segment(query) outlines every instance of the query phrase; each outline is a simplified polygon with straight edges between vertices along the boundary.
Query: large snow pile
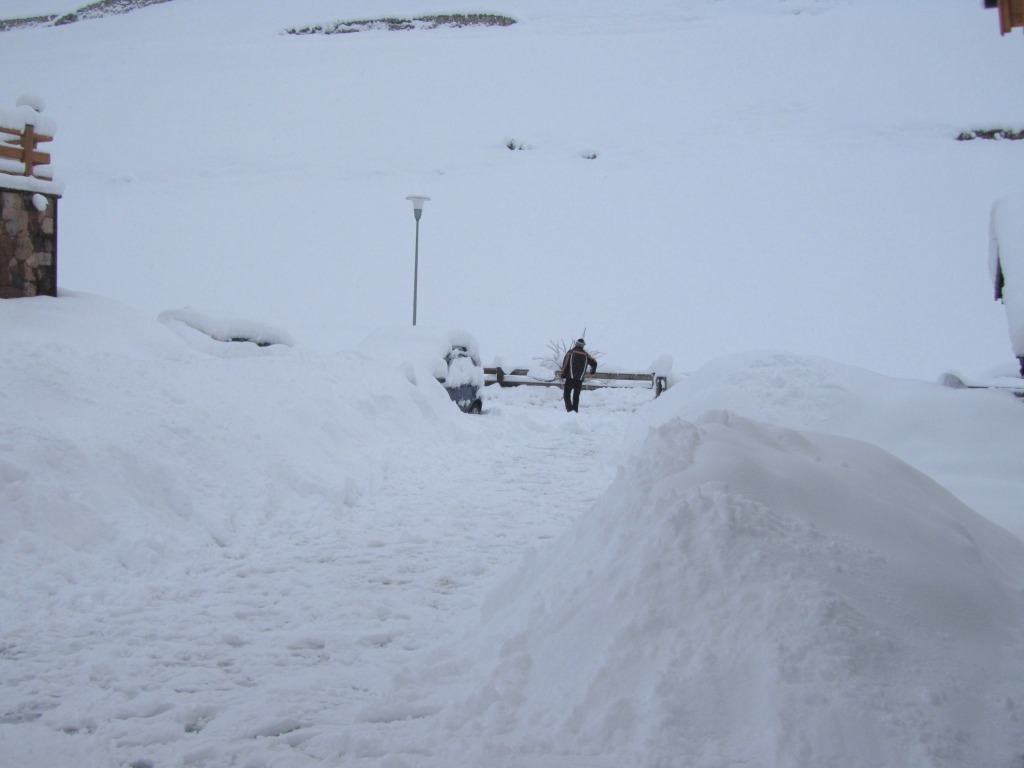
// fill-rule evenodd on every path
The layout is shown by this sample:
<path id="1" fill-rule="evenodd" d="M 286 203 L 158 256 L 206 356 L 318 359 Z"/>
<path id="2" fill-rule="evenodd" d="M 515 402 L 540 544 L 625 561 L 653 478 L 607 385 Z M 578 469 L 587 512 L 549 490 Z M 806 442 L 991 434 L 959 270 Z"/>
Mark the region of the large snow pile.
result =
<path id="1" fill-rule="evenodd" d="M 1008 767 L 1020 759 L 1024 726 L 1017 708 L 1024 699 L 1024 603 L 1021 592 L 1024 545 L 967 508 L 943 488 L 877 447 L 846 438 L 777 428 L 720 410 L 692 422 L 674 418 L 655 428 L 601 500 L 556 545 L 529 560 L 518 577 L 491 598 L 489 611 L 495 662 L 480 691 L 452 713 L 453 733 L 482 744 L 474 764 L 500 753 L 616 755 L 622 765 L 714 767 L 737 764 L 788 766 Z"/>
<path id="2" fill-rule="evenodd" d="M 1024 539 L 1024 517 L 1016 481 L 1024 464 L 1024 408 L 1010 393 L 952 389 L 929 382 L 893 378 L 833 361 L 781 352 L 753 352 L 722 357 L 682 378 L 631 424 L 632 442 L 644 439 L 647 429 L 677 417 L 696 419 L 709 410 L 729 410 L 751 418 L 794 429 L 826 432 L 859 439 L 879 446 L 940 482 L 975 510 Z"/>
<path id="3" fill-rule="evenodd" d="M 210 354 L 201 354 L 154 319 L 147 321 L 116 302 L 86 295 L 65 295 L 58 299 L 0 301 L 0 337 L 4 352 L 3 420 L 0 447 L 2 538 L 25 563 L 15 578 L 32 582 L 34 558 L 47 551 L 59 559 L 74 557 L 69 573 L 86 566 L 83 553 L 111 554 L 131 571 L 182 557 L 196 547 L 230 547 L 257 527 L 298 525 L 306 517 L 347 509 L 380 483 L 391 455 L 384 449 L 389 440 L 425 450 L 444 435 L 415 429 L 428 413 L 433 423 L 453 409 L 443 389 L 431 380 L 418 385 L 355 355 L 319 356 L 285 347 L 235 344 L 230 358 L 218 353 L 226 345 L 207 339 Z M 412 395 L 396 399 L 396 391 Z"/>
<path id="4" fill-rule="evenodd" d="M 1005 305 L 1011 345 L 1015 355 L 1024 359 L 1024 195 L 1002 198 L 993 206 L 991 216 L 989 262 L 990 275 L 998 295 Z"/>

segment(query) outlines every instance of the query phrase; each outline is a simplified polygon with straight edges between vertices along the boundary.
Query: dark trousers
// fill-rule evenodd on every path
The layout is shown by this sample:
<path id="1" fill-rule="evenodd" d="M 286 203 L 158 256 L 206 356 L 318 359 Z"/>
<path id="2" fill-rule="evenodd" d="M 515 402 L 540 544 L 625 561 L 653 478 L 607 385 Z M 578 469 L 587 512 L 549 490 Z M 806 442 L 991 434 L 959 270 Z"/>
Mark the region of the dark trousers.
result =
<path id="1" fill-rule="evenodd" d="M 563 397 L 567 412 L 579 412 L 579 405 L 580 394 L 582 387 L 582 380 L 578 380 L 566 378 L 564 382 Z"/>

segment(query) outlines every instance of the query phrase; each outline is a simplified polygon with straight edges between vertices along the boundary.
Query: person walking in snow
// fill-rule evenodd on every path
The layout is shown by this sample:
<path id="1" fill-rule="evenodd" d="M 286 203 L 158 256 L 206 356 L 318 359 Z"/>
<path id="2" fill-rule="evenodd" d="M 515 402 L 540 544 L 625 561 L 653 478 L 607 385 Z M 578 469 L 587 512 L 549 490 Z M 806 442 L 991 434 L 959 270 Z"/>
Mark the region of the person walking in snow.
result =
<path id="1" fill-rule="evenodd" d="M 564 381 L 563 396 L 566 412 L 578 412 L 580 395 L 583 379 L 588 366 L 592 373 L 596 373 L 597 365 L 596 359 L 585 351 L 585 339 L 579 338 L 573 348 L 568 351 L 563 360 L 561 371 L 561 375 Z"/>

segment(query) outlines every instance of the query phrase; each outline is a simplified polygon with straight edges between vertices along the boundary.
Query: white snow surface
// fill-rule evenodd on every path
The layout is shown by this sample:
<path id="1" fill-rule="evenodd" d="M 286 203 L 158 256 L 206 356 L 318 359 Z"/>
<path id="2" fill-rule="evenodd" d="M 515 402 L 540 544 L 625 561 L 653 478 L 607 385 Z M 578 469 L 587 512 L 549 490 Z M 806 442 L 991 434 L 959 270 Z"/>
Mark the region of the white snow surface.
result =
<path id="1" fill-rule="evenodd" d="M 945 388 L 934 382 L 948 368 L 987 377 L 1016 369 L 982 263 L 991 204 L 1019 187 L 1019 142 L 953 142 L 963 128 L 1024 122 L 1017 79 L 1024 53 L 1016 36 L 999 37 L 994 13 L 954 0 L 782 0 L 505 3 L 514 27 L 286 37 L 285 26 L 439 12 L 427 2 L 174 0 L 125 15 L 0 34 L 1 105 L 38 93 L 62 131 L 50 151 L 67 191 L 60 205 L 60 298 L 0 300 L 0 765 L 33 768 L 285 767 L 456 768 L 768 767 L 1019 768 L 1024 750 L 1024 406 L 1008 392 Z M 558 387 L 486 388 L 483 416 L 461 414 L 433 373 L 452 335 L 511 369 L 531 366 L 552 339 L 572 340 L 585 329 L 611 370 L 657 370 L 673 380 L 665 395 L 629 387 L 583 392 L 580 414 L 565 414 Z M 413 293 L 411 189 L 430 196 L 421 221 L 420 330 L 404 328 Z M 11 0 L 19 16 L 75 9 L 63 0 Z"/>
<path id="2" fill-rule="evenodd" d="M 228 356 L 193 345 L 163 323 L 107 298 L 71 294 L 0 302 L 0 352 L 6 361 L 0 426 L 2 629 L 0 641 L 0 764 L 41 768 L 54 765 L 272 765 L 471 766 L 696 765 L 999 766 L 1019 762 L 1024 674 L 1024 542 L 990 520 L 1001 517 L 1024 533 L 1001 496 L 1020 498 L 1024 410 L 1012 396 L 888 378 L 822 360 L 775 353 L 723 359 L 690 375 L 655 402 L 649 389 L 587 391 L 579 416 L 562 411 L 558 388 L 487 389 L 484 417 L 462 415 L 437 381 L 361 354 L 240 343 L 249 354 Z M 921 425 L 917 441 L 892 421 L 896 402 L 900 419 Z M 975 493 L 973 510 L 948 489 Z M 988 442 L 960 429 L 975 423 Z"/>

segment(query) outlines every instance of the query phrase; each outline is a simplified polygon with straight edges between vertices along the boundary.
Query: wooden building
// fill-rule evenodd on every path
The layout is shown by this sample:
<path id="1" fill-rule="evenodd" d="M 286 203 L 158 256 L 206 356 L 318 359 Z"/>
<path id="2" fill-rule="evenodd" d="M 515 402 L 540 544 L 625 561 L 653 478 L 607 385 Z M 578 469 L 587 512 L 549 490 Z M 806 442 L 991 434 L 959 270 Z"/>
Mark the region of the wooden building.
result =
<path id="1" fill-rule="evenodd" d="M 999 14 L 1001 34 L 1005 35 L 1015 28 L 1019 27 L 1024 28 L 1024 0 L 983 0 L 985 8 L 993 8 L 998 9 Z"/>

